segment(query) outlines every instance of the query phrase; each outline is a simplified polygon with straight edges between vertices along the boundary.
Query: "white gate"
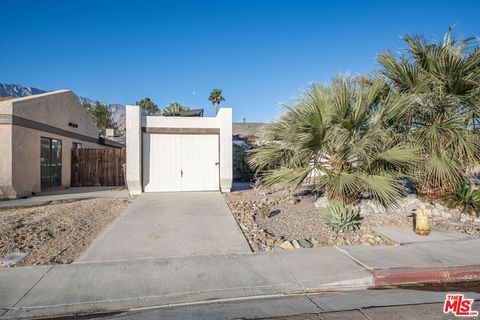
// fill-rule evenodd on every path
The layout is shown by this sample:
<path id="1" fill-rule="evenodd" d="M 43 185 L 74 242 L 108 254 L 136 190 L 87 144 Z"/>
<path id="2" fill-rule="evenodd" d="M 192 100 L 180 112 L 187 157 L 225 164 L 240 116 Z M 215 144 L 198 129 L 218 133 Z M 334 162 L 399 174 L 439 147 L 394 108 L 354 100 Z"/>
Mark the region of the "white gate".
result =
<path id="1" fill-rule="evenodd" d="M 219 136 L 216 134 L 157 134 L 143 133 L 143 183 L 145 192 L 191 191 L 210 191 L 219 190 Z"/>

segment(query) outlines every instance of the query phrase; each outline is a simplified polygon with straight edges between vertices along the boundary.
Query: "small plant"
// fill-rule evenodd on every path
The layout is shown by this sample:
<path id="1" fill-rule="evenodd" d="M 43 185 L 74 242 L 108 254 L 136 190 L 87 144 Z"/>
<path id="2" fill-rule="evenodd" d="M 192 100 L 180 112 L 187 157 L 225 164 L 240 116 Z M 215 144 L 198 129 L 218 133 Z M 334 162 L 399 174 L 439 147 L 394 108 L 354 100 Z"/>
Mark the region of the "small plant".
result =
<path id="1" fill-rule="evenodd" d="M 480 211 L 480 190 L 474 190 L 473 185 L 468 186 L 464 183 L 462 183 L 453 191 L 449 193 L 445 196 L 445 203 L 448 207 L 453 208 L 461 208 L 463 212 L 471 215 L 476 216 Z"/>
<path id="2" fill-rule="evenodd" d="M 336 232 L 352 231 L 358 228 L 359 221 L 359 211 L 344 203 L 339 201 L 331 203 L 327 208 L 325 212 L 322 216 L 322 218 L 327 225 L 328 225 Z"/>

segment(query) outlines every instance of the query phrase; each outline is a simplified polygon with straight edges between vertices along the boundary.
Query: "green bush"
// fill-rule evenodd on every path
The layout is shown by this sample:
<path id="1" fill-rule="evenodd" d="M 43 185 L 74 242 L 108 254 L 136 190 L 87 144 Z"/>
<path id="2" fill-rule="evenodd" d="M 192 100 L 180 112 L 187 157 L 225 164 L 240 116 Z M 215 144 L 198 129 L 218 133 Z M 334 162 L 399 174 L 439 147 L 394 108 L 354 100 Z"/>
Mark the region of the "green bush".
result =
<path id="1" fill-rule="evenodd" d="M 448 207 L 453 208 L 461 208 L 465 214 L 466 213 L 476 216 L 480 211 L 480 190 L 474 190 L 472 186 L 467 186 L 464 182 L 453 191 L 447 194 L 445 198 L 445 203 Z"/>
<path id="2" fill-rule="evenodd" d="M 355 230 L 358 226 L 359 222 L 359 211 L 344 203 L 339 201 L 331 203 L 327 208 L 325 212 L 322 216 L 322 218 L 326 224 L 330 226 L 334 231 L 338 232 L 351 231 Z"/>

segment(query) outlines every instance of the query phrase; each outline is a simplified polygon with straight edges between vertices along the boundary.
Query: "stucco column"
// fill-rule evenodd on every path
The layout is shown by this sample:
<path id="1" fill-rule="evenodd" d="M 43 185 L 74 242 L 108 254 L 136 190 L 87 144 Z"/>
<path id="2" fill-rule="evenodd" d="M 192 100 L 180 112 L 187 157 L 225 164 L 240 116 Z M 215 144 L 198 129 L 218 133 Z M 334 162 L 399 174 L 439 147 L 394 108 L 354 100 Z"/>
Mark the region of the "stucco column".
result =
<path id="1" fill-rule="evenodd" d="M 233 152 L 232 139 L 232 108 L 221 108 L 217 115 L 217 121 L 219 122 L 220 134 L 220 186 L 222 192 L 230 192 L 232 185 L 233 170 L 232 163 Z"/>
<path id="2" fill-rule="evenodd" d="M 131 195 L 137 195 L 142 192 L 141 167 L 142 161 L 141 114 L 140 107 L 128 105 L 126 107 L 126 179 L 127 186 Z"/>

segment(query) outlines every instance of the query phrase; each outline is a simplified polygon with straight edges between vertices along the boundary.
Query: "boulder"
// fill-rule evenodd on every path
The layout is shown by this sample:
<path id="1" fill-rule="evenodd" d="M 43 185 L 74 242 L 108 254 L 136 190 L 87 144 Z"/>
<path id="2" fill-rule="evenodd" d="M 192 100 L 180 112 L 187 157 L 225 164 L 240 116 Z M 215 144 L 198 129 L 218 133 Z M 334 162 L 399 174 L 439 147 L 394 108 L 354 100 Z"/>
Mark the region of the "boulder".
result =
<path id="1" fill-rule="evenodd" d="M 380 204 L 373 200 L 367 199 L 369 200 L 363 200 L 355 207 L 364 215 L 379 213 L 385 213 L 387 212 L 385 208 Z"/>
<path id="2" fill-rule="evenodd" d="M 462 223 L 471 222 L 472 220 L 472 219 L 469 215 L 462 213 L 460 216 L 460 220 Z"/>
<path id="3" fill-rule="evenodd" d="M 452 218 L 452 214 L 448 212 L 442 212 L 442 217 L 446 219 L 448 219 Z"/>
<path id="4" fill-rule="evenodd" d="M 313 246 L 312 242 L 308 241 L 310 240 L 305 239 L 302 239 L 298 240 L 298 242 L 302 248 L 312 248 Z"/>
<path id="5" fill-rule="evenodd" d="M 322 196 L 317 199 L 314 204 L 316 208 L 323 209 L 327 208 L 330 205 L 330 201 L 324 196 Z"/>
<path id="6" fill-rule="evenodd" d="M 405 211 L 409 213 L 416 209 L 419 203 L 420 205 L 421 201 L 421 200 L 417 198 L 418 197 L 414 194 L 410 194 L 405 197 L 399 200 L 398 202 L 398 206 L 404 210 L 401 211 Z"/>
<path id="7" fill-rule="evenodd" d="M 372 215 L 375 213 L 375 209 L 367 203 L 361 202 L 360 204 L 356 206 L 356 209 L 359 210 L 360 214 L 365 215 L 363 216 Z"/>
<path id="8" fill-rule="evenodd" d="M 293 240 L 292 242 L 293 246 L 297 249 L 300 249 L 301 247 L 301 246 L 297 240 Z"/>
<path id="9" fill-rule="evenodd" d="M 288 241 L 285 241 L 279 246 L 283 249 L 288 251 L 293 250 L 296 248 L 292 245 L 292 243 Z"/>
<path id="10" fill-rule="evenodd" d="M 287 203 L 291 204 L 295 204 L 299 202 L 301 200 L 298 197 L 294 196 L 290 196 L 286 198 Z"/>
<path id="11" fill-rule="evenodd" d="M 435 204 L 434 202 L 434 206 L 437 210 L 441 211 L 445 210 L 445 207 L 441 204 L 437 202 Z"/>

